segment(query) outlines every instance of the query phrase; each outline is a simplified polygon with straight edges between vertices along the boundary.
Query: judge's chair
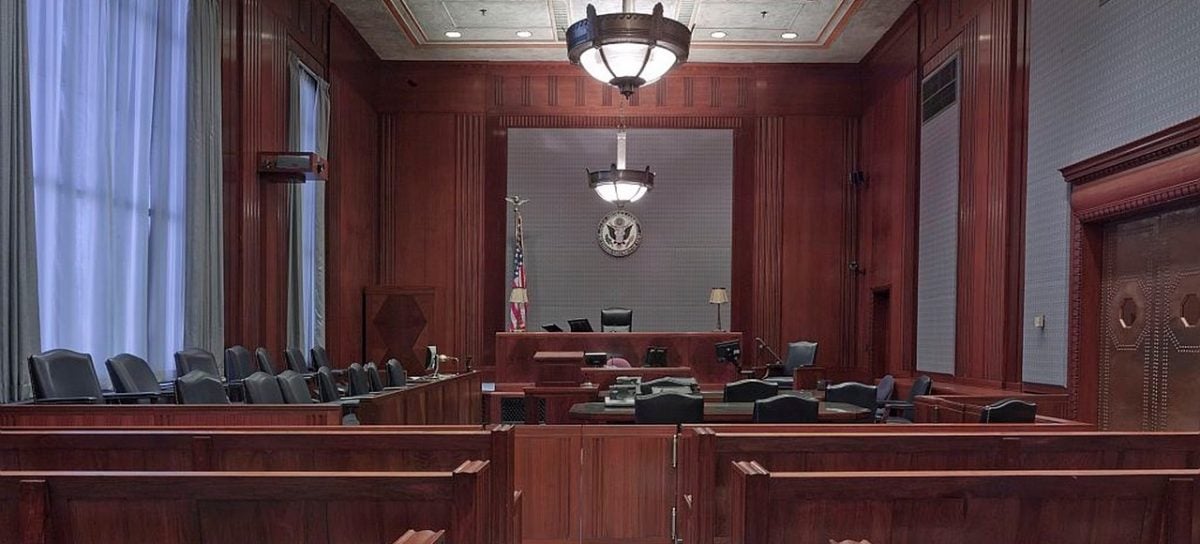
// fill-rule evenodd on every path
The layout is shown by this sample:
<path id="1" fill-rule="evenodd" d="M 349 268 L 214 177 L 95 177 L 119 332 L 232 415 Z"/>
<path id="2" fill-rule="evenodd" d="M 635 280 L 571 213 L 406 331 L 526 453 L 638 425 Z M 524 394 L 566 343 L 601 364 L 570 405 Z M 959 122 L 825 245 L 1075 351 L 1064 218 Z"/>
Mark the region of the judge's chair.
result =
<path id="1" fill-rule="evenodd" d="M 615 307 L 602 310 L 601 315 L 601 332 L 632 332 L 632 309 L 618 308 Z"/>

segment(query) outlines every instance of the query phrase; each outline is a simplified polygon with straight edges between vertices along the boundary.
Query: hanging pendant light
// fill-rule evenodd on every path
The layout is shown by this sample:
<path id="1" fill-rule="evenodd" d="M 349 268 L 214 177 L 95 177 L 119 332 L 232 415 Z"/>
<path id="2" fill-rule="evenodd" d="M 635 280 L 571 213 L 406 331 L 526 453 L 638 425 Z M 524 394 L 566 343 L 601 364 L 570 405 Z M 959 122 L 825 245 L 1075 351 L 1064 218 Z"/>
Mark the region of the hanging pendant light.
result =
<path id="1" fill-rule="evenodd" d="M 652 14 L 633 13 L 633 0 L 623 0 L 621 13 L 597 15 L 593 5 L 587 5 L 587 18 L 572 24 L 566 31 L 569 59 L 574 64 L 580 65 L 594 78 L 618 88 L 623 96 L 629 98 L 637 88 L 655 82 L 676 66 L 687 61 L 692 31 L 681 23 L 664 17 L 662 3 L 656 4 Z"/>
<path id="2" fill-rule="evenodd" d="M 609 170 L 588 171 L 589 185 L 602 199 L 621 207 L 630 202 L 636 202 L 653 188 L 655 174 L 651 171 L 648 165 L 645 170 L 634 170 L 626 169 L 626 156 L 627 134 L 623 125 L 617 131 L 617 162 L 611 165 Z"/>

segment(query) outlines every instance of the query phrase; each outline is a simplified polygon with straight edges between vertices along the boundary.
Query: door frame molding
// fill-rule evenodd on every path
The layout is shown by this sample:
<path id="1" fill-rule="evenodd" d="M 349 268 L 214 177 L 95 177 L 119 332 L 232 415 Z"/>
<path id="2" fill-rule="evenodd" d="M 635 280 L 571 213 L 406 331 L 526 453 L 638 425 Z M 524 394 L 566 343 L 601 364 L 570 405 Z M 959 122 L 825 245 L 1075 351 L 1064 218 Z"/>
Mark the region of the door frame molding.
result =
<path id="1" fill-rule="evenodd" d="M 1135 141 L 1060 169 L 1065 181 L 1071 186 L 1071 196 L 1068 340 L 1068 385 L 1070 418 L 1094 423 L 1098 421 L 1101 305 L 1100 296 L 1103 255 L 1103 225 L 1115 220 L 1200 201 L 1200 116 Z"/>

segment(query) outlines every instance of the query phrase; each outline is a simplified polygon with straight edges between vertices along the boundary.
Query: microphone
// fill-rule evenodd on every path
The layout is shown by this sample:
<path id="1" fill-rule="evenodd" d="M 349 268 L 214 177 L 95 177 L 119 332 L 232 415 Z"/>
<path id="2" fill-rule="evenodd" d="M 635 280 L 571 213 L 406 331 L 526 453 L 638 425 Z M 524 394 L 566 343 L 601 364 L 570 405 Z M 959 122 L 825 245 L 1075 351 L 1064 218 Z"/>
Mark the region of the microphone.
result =
<path id="1" fill-rule="evenodd" d="M 757 343 L 760 350 L 765 350 L 772 356 L 774 360 L 766 365 L 765 365 L 764 369 L 763 379 L 770 375 L 771 368 L 782 364 L 782 358 L 760 337 L 755 337 L 755 342 Z"/>

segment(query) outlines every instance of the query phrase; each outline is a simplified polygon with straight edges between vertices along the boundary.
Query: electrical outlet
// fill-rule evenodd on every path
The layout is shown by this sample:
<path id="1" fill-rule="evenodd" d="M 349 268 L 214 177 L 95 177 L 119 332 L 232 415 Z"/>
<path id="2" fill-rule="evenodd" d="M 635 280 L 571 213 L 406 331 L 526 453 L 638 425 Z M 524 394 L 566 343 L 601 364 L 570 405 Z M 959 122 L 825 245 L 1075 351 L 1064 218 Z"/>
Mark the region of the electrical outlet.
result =
<path id="1" fill-rule="evenodd" d="M 1038 315 L 1034 317 L 1034 326 L 1039 329 L 1045 329 L 1045 315 Z"/>

